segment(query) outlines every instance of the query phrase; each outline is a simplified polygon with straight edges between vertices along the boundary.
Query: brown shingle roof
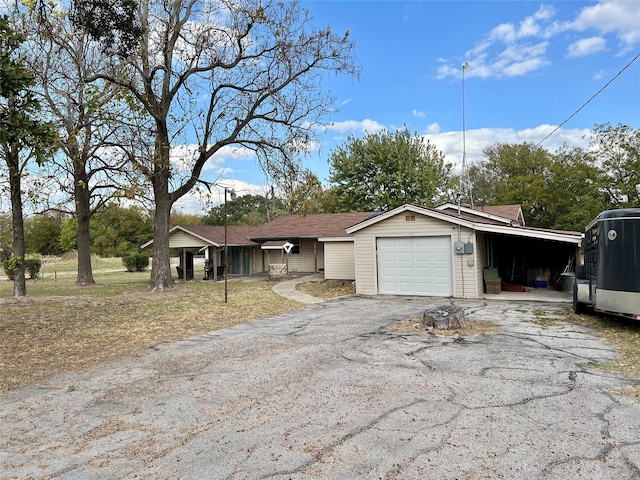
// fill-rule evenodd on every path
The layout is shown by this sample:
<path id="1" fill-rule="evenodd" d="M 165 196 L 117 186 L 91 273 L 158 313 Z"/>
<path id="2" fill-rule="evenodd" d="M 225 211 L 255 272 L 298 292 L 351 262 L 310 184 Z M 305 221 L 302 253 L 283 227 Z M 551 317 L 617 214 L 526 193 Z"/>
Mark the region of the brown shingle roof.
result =
<path id="1" fill-rule="evenodd" d="M 371 214 L 367 212 L 353 212 L 349 213 L 313 214 L 304 216 L 292 215 L 278 217 L 269 223 L 258 226 L 227 226 L 227 245 L 255 245 L 266 240 L 298 238 L 344 237 L 349 235 L 344 231 L 348 227 L 354 225 L 366 219 Z M 223 245 L 225 241 L 224 232 L 224 226 L 196 225 L 178 225 L 177 227 L 218 245 Z"/>
<path id="2" fill-rule="evenodd" d="M 517 204 L 512 205 L 483 206 L 474 207 L 475 211 L 476 210 L 516 221 L 520 221 L 521 209 L 521 205 Z"/>
<path id="3" fill-rule="evenodd" d="M 256 228 L 256 230 L 251 232 L 250 238 L 258 240 L 284 238 L 308 238 L 331 237 L 343 237 L 348 236 L 345 229 L 366 219 L 371 214 L 368 212 L 351 212 L 345 213 L 311 214 L 304 216 L 294 215 L 282 216 L 275 219 L 269 223 Z"/>

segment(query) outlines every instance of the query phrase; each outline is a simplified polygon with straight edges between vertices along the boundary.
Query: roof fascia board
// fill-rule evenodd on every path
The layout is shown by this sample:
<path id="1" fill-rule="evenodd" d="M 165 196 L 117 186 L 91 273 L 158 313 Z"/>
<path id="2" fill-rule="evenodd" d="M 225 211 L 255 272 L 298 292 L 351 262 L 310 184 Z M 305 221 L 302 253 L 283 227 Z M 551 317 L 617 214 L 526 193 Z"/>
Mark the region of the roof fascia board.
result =
<path id="1" fill-rule="evenodd" d="M 500 233 L 508 235 L 526 237 L 540 239 L 557 241 L 565 243 L 571 243 L 577 245 L 581 245 L 583 234 L 579 235 L 561 234 L 560 233 L 531 230 L 524 227 L 505 227 L 497 225 L 479 224 L 475 224 L 475 230 L 490 233 Z"/>
<path id="2" fill-rule="evenodd" d="M 411 204 L 406 204 L 401 206 L 360 223 L 346 229 L 347 234 L 352 234 L 358 231 L 374 224 L 402 213 L 408 211 L 440 220 L 469 228 L 473 228 L 473 223 L 468 221 L 432 210 L 428 210 Z"/>
<path id="3" fill-rule="evenodd" d="M 494 214 L 474 209 L 468 207 L 460 206 L 460 211 L 462 212 L 496 221 L 510 225 L 514 220 Z M 435 208 L 437 210 L 458 209 L 458 206 L 453 204 L 448 203 Z M 519 219 L 521 216 L 521 208 L 518 215 Z"/>
<path id="4" fill-rule="evenodd" d="M 352 236 L 346 236 L 342 237 L 322 237 L 318 238 L 318 241 L 323 242 L 354 242 L 354 237 Z"/>

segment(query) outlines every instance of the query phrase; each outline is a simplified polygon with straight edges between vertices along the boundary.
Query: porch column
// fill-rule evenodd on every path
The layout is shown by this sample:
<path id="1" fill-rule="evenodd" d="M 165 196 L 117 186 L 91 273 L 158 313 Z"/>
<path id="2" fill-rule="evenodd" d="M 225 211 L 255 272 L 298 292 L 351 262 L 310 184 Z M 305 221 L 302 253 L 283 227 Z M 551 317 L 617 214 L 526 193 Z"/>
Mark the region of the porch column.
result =
<path id="1" fill-rule="evenodd" d="M 213 280 L 216 281 L 218 280 L 217 275 L 217 271 L 216 250 L 215 246 L 213 247 L 209 247 L 210 251 L 210 255 L 212 256 L 213 270 Z"/>
<path id="2" fill-rule="evenodd" d="M 314 273 L 318 273 L 318 268 L 317 249 L 317 239 L 314 239 Z"/>
<path id="3" fill-rule="evenodd" d="M 183 279 L 186 283 L 187 277 L 187 271 L 186 252 L 186 247 L 183 247 L 183 257 L 182 261 L 183 273 Z"/>

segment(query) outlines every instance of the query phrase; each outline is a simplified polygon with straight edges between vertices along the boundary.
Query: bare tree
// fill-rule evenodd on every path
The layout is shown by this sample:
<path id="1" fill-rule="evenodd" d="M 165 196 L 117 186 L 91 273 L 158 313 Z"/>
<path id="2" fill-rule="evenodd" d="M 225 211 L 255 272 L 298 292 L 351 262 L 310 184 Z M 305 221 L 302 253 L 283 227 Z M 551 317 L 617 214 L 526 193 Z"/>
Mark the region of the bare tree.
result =
<path id="1" fill-rule="evenodd" d="M 201 181 L 203 168 L 209 159 L 224 147 L 233 145 L 253 150 L 259 159 L 260 167 L 267 171 L 273 166 L 293 162 L 295 145 L 314 136 L 313 128 L 330 110 L 334 102 L 332 96 L 321 86 L 324 76 L 332 74 L 357 74 L 353 53 L 354 46 L 346 34 L 337 37 L 330 28 L 316 29 L 306 11 L 296 2 L 245 0 L 144 0 L 139 3 L 138 16 L 143 33 L 138 48 L 110 71 L 93 76 L 90 80 L 103 79 L 127 89 L 153 123 L 154 148 L 150 155 L 132 157 L 134 168 L 145 173 L 151 185 L 155 204 L 153 262 L 149 287 L 155 290 L 172 286 L 169 252 L 169 219 L 172 205 Z M 180 158 L 175 154 L 179 145 L 189 146 Z"/>
<path id="2" fill-rule="evenodd" d="M 56 204 L 48 206 L 75 216 L 78 224 L 77 245 L 78 256 L 77 285 L 89 285 L 94 283 L 91 259 L 90 222 L 92 216 L 109 202 L 122 195 L 130 196 L 136 182 L 131 179 L 131 171 L 126 171 L 132 141 L 140 130 L 126 120 L 133 114 L 119 86 L 100 80 L 88 84 L 86 79 L 105 68 L 108 59 L 97 42 L 93 41 L 88 34 L 74 27 L 69 18 L 69 12 L 60 9 L 64 6 L 42 2 L 25 17 L 25 31 L 29 32 L 29 47 L 26 51 L 32 68 L 36 75 L 46 114 L 55 121 L 62 141 L 62 153 L 49 166 L 49 178 L 54 179 L 58 194 L 51 196 Z"/>

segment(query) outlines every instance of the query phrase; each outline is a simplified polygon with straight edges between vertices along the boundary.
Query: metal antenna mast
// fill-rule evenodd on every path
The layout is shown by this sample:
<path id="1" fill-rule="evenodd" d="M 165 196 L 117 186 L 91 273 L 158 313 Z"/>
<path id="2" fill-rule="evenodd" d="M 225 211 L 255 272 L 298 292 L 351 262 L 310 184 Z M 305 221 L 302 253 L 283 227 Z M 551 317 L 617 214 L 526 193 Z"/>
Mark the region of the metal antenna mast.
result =
<path id="1" fill-rule="evenodd" d="M 472 208 L 473 208 L 473 198 L 471 192 L 471 185 L 466 162 L 466 127 L 465 104 L 465 71 L 470 68 L 469 62 L 465 62 L 462 67 L 462 124 L 463 144 L 462 167 L 460 175 L 460 181 L 459 192 L 457 193 L 458 215 L 460 215 L 460 209 L 463 196 L 467 196 Z"/>

